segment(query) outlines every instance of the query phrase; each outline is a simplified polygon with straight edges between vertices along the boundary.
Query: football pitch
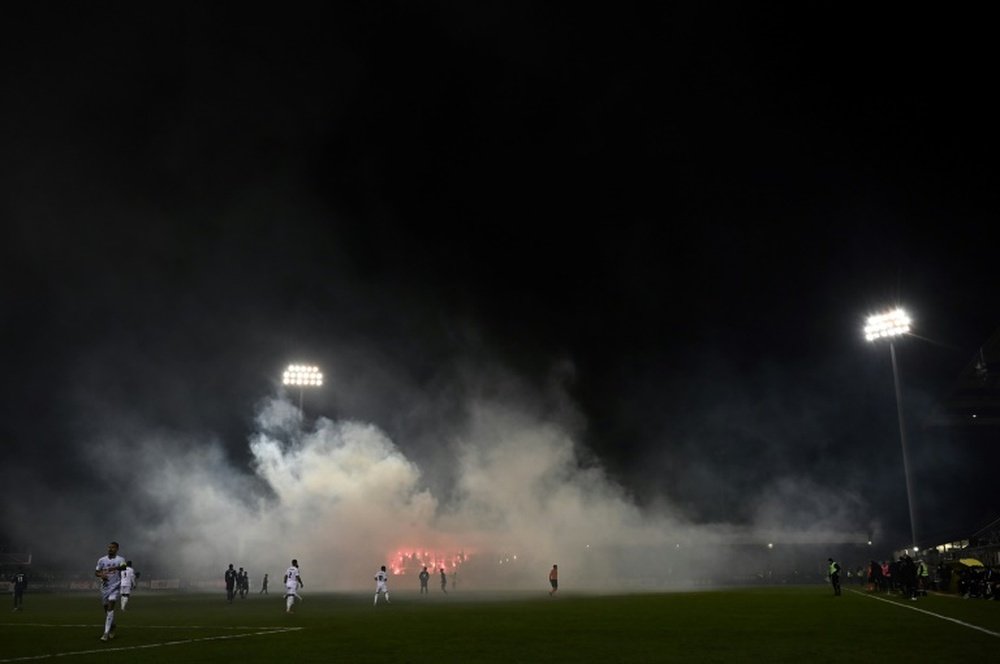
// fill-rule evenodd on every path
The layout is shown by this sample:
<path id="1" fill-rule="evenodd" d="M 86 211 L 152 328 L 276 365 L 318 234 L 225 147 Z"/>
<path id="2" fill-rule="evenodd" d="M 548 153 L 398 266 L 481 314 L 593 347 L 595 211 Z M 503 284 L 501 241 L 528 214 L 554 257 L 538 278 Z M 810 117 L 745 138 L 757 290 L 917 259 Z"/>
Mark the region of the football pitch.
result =
<path id="1" fill-rule="evenodd" d="M 845 588 L 843 596 L 835 599 L 827 586 L 810 586 L 626 595 L 562 594 L 551 599 L 544 589 L 536 593 L 440 593 L 392 592 L 392 604 L 372 606 L 373 594 L 308 594 L 293 614 L 286 614 L 281 595 L 253 595 L 229 605 L 220 595 L 136 593 L 126 612 L 117 611 L 117 638 L 107 643 L 98 641 L 103 629 L 103 611 L 95 594 L 27 594 L 23 612 L 4 612 L 0 618 L 0 663 L 54 660 L 69 662 L 323 662 L 667 662 L 675 661 L 724 662 L 744 661 L 791 662 L 996 661 L 1000 652 L 1000 602 L 933 596 L 909 602 L 897 596 L 870 596 L 854 588 Z"/>

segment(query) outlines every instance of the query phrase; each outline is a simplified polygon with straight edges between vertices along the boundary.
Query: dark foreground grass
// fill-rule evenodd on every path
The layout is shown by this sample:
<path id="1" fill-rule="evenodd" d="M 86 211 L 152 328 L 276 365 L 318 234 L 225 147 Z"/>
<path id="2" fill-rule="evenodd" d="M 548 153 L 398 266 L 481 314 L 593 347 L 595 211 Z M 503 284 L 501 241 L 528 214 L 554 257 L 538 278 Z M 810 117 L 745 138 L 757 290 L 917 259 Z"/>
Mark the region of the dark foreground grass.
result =
<path id="1" fill-rule="evenodd" d="M 789 662 L 1000 661 L 1000 638 L 903 607 L 911 605 L 1000 633 L 1000 603 L 935 596 L 892 605 L 850 591 L 835 599 L 824 586 L 682 593 L 590 596 L 582 595 L 466 594 L 420 596 L 396 591 L 391 605 L 371 606 L 371 594 L 309 594 L 293 615 L 285 615 L 281 596 L 253 596 L 230 605 L 216 595 L 143 593 L 135 596 L 127 612 L 119 614 L 117 639 L 101 644 L 102 614 L 97 598 L 88 594 L 28 595 L 24 612 L 0 614 L 0 662 L 57 659 L 66 662 L 301 662 L 505 662 L 724 662 L 747 661 Z"/>

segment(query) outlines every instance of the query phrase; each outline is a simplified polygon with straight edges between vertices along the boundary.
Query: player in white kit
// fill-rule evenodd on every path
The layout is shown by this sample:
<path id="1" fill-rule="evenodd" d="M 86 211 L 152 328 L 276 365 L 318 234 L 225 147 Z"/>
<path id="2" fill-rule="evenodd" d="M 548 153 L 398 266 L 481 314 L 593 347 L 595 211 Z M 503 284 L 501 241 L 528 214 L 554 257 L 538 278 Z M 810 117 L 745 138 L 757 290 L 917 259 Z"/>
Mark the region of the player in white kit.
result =
<path id="1" fill-rule="evenodd" d="M 302 598 L 297 591 L 299 587 L 304 587 L 298 567 L 298 561 L 294 558 L 291 562 L 291 566 L 287 569 L 284 577 L 285 587 L 286 613 L 291 613 L 293 605 L 296 599 L 302 602 Z"/>
<path id="2" fill-rule="evenodd" d="M 126 560 L 118 554 L 119 546 L 117 542 L 111 541 L 108 547 L 108 554 L 98 560 L 94 576 L 102 580 L 101 589 L 101 598 L 106 615 L 104 633 L 101 638 L 102 642 L 115 638 L 115 625 L 114 614 L 115 604 L 121 591 L 121 571 L 126 569 Z"/>
<path id="3" fill-rule="evenodd" d="M 125 612 L 132 591 L 136 585 L 136 574 L 132 566 L 132 561 L 127 561 L 125 569 L 121 571 L 121 609 Z"/>
<path id="4" fill-rule="evenodd" d="M 380 593 L 384 595 L 386 603 L 390 603 L 387 582 L 388 578 L 384 564 L 377 573 L 374 578 L 376 582 L 376 589 L 374 599 L 374 605 L 377 605 Z"/>

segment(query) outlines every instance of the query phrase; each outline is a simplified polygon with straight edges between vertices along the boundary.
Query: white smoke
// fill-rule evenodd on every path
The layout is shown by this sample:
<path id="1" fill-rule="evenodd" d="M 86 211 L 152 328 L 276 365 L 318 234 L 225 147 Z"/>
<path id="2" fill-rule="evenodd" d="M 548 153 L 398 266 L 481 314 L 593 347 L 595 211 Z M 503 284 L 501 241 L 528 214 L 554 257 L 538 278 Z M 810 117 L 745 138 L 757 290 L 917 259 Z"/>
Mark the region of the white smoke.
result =
<path id="1" fill-rule="evenodd" d="M 576 588 L 638 587 L 649 588 L 690 584 L 719 572 L 731 556 L 725 545 L 754 541 L 753 531 L 724 525 L 698 526 L 683 522 L 667 507 L 642 509 L 598 467 L 582 465 L 573 437 L 562 426 L 516 408 L 483 400 L 471 405 L 455 439 L 440 442 L 452 451 L 456 481 L 447 498 L 433 495 L 419 466 L 375 424 L 322 418 L 306 430 L 297 408 L 281 398 L 263 402 L 249 446 L 252 456 L 252 476 L 231 466 L 218 444 L 149 439 L 131 447 L 140 480 L 131 490 L 160 517 L 123 536 L 123 550 L 166 552 L 178 575 L 194 578 L 220 578 L 227 563 L 248 569 L 256 586 L 265 571 L 277 587 L 291 558 L 298 559 L 308 589 L 340 590 L 367 587 L 380 564 L 407 573 L 398 583 L 415 586 L 416 565 L 445 565 L 449 574 L 457 572 L 465 588 L 512 588 L 545 586 L 549 566 L 559 564 L 563 579 Z M 780 511 L 790 485 L 784 485 L 759 507 L 771 537 L 781 537 Z M 814 520 L 806 530 L 817 538 L 828 524 Z"/>

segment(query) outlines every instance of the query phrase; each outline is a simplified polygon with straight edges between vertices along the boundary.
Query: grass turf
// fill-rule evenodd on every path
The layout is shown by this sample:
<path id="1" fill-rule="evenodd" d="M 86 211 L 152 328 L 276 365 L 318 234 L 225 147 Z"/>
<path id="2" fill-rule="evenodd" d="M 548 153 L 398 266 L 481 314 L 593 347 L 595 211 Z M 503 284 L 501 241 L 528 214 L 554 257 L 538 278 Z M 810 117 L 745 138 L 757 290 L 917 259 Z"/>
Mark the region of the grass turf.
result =
<path id="1" fill-rule="evenodd" d="M 135 595 L 126 613 L 117 612 L 118 638 L 102 644 L 103 616 L 97 597 L 89 594 L 28 594 L 24 611 L 0 617 L 0 662 L 52 657 L 74 662 L 275 662 L 505 662 L 725 662 L 763 660 L 771 662 L 864 662 L 954 660 L 988 660 L 1000 653 L 999 637 L 846 590 L 842 597 L 834 598 L 827 587 L 815 586 L 631 595 L 533 594 L 433 594 L 423 597 L 411 592 L 392 592 L 393 604 L 372 607 L 372 594 L 309 594 L 292 615 L 285 615 L 282 597 L 253 595 L 230 605 L 219 595 L 142 593 Z M 931 596 L 912 603 L 893 597 L 895 603 L 938 613 L 1000 634 L 1000 602 Z M 273 628 L 302 628 L 282 632 Z"/>

